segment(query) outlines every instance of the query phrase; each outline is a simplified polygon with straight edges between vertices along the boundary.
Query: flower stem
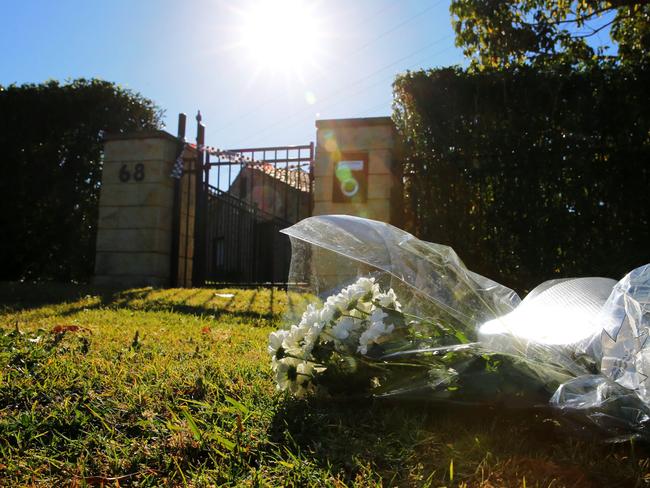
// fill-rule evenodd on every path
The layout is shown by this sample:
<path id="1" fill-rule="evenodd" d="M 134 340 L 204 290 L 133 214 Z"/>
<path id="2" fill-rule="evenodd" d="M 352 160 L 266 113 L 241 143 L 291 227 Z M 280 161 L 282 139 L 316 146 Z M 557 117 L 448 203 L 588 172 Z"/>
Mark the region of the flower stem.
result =
<path id="1" fill-rule="evenodd" d="M 434 322 L 432 320 L 420 317 L 416 315 L 403 311 L 398 311 L 398 310 L 386 307 L 382 307 L 387 309 L 401 314 L 409 318 L 415 319 L 424 324 L 429 324 L 435 327 L 439 330 L 445 333 L 451 333 L 457 337 L 457 334 L 461 333 L 454 327 L 448 324 L 444 325 Z M 464 333 L 461 334 L 464 336 Z"/>

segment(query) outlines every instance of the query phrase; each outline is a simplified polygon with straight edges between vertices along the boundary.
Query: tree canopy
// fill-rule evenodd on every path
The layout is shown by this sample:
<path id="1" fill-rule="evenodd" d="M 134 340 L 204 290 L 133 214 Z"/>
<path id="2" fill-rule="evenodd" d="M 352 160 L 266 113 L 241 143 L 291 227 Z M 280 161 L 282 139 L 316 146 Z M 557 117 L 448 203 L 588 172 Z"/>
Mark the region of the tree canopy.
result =
<path id="1" fill-rule="evenodd" d="M 450 8 L 457 46 L 461 47 L 474 68 L 505 68 L 522 64 L 545 65 L 553 64 L 590 65 L 606 62 L 617 64 L 636 64 L 648 62 L 650 47 L 650 1 L 642 0 L 452 0 Z"/>
<path id="2" fill-rule="evenodd" d="M 2 174 L 0 181 L 0 226 L 3 236 L 0 242 L 0 279 L 33 279 L 86 280 L 93 272 L 95 237 L 101 170 L 102 131 L 113 133 L 161 127 L 162 111 L 150 100 L 110 82 L 94 79 L 79 79 L 64 84 L 54 81 L 38 84 L 0 86 L 0 138 Z"/>

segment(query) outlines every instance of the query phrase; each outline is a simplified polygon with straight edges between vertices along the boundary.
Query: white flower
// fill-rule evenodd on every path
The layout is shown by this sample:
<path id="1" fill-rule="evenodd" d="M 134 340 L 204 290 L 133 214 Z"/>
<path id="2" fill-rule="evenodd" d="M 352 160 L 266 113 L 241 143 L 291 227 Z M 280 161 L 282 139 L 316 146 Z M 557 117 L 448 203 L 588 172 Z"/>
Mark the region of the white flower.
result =
<path id="1" fill-rule="evenodd" d="M 343 317 L 331 330 L 331 335 L 337 339 L 341 341 L 346 340 L 349 336 L 351 331 L 355 329 L 355 320 L 349 317 Z"/>
<path id="2" fill-rule="evenodd" d="M 337 310 L 342 313 L 346 312 L 352 309 L 357 305 L 359 301 L 363 299 L 371 301 L 375 295 L 379 293 L 379 288 L 373 278 L 361 278 L 354 283 L 344 288 L 337 294 L 327 298 L 324 308 L 325 312 L 321 312 L 321 320 L 328 321 L 332 319 Z"/>
<path id="3" fill-rule="evenodd" d="M 376 295 L 375 299 L 380 306 L 383 307 L 393 309 L 399 311 L 401 310 L 401 304 L 397 300 L 397 296 L 392 288 L 385 293 L 380 293 Z"/>
<path id="4" fill-rule="evenodd" d="M 283 356 L 284 350 L 282 346 L 285 339 L 288 335 L 290 331 L 284 330 L 277 330 L 279 331 L 272 332 L 269 336 L 269 343 L 267 349 L 268 353 L 272 358 L 276 358 L 278 356 L 278 352 L 280 352 L 280 356 Z"/>
<path id="5" fill-rule="evenodd" d="M 308 359 L 319 338 L 321 332 L 325 324 L 320 321 L 320 310 L 313 305 L 311 303 L 303 314 L 299 325 L 293 325 L 284 338 L 282 344 L 283 350 L 291 356 L 301 358 Z"/>
<path id="6" fill-rule="evenodd" d="M 301 344 L 308 330 L 308 327 L 292 325 L 286 337 L 284 338 L 282 346 L 287 353 L 292 356 L 300 356 L 302 352 L 302 348 Z"/>
<path id="7" fill-rule="evenodd" d="M 374 283 L 374 278 L 359 278 L 356 282 L 343 289 L 340 294 L 346 300 L 348 305 L 347 309 L 348 309 L 357 302 L 362 299 L 371 300 L 374 295 L 379 292 L 378 285 Z"/>
<path id="8" fill-rule="evenodd" d="M 359 278 L 357 281 L 344 288 L 338 293 L 327 298 L 322 307 L 318 307 L 312 304 L 308 305 L 297 325 L 292 325 L 289 330 L 280 330 L 269 335 L 268 352 L 272 358 L 272 366 L 278 390 L 287 390 L 297 397 L 324 387 L 315 381 L 318 375 L 326 370 L 331 352 L 330 348 L 318 349 L 331 340 L 340 353 L 349 354 L 356 348 L 359 353 L 366 354 L 371 346 L 385 341 L 387 336 L 395 330 L 394 324 L 385 324 L 384 319 L 389 315 L 382 310 L 387 309 L 400 310 L 401 306 L 394 291 L 383 292 L 373 278 Z M 317 363 L 314 358 L 323 358 L 324 364 Z"/>
<path id="9" fill-rule="evenodd" d="M 315 323 L 320 321 L 320 315 L 319 311 L 313 304 L 309 304 L 302 316 L 299 326 L 311 326 Z"/>
<path id="10" fill-rule="evenodd" d="M 318 371 L 312 362 L 302 362 L 297 367 L 297 377 L 295 382 L 291 386 L 291 390 L 294 395 L 300 397 L 314 390 L 314 386 L 313 379 Z"/>
<path id="11" fill-rule="evenodd" d="M 350 315 L 356 316 L 360 318 L 364 318 L 373 311 L 375 307 L 371 301 L 359 301 L 355 308 L 357 309 L 351 311 Z"/>
<path id="12" fill-rule="evenodd" d="M 278 390 L 286 390 L 293 387 L 293 383 L 297 380 L 298 374 L 298 366 L 301 362 L 294 358 L 287 357 L 274 362 L 275 375 Z"/>
<path id="13" fill-rule="evenodd" d="M 342 291 L 342 292 L 336 295 L 333 295 L 327 298 L 325 306 L 334 309 L 334 311 L 343 312 L 347 311 L 349 305 L 349 301 L 347 297 L 347 294 Z"/>
<path id="14" fill-rule="evenodd" d="M 320 336 L 320 334 L 325 324 L 320 322 L 316 322 L 308 330 L 305 335 L 303 341 L 303 352 L 305 358 L 310 355 Z"/>
<path id="15" fill-rule="evenodd" d="M 309 391 L 313 388 L 313 379 L 318 370 L 313 363 L 292 358 L 285 358 L 274 362 L 276 377 L 277 389 L 283 391 L 288 390 L 293 394 L 297 396 L 301 396 Z"/>
<path id="16" fill-rule="evenodd" d="M 326 302 L 319 314 L 320 321 L 327 325 L 330 322 L 334 319 L 334 315 L 337 313 L 338 309 L 330 304 Z"/>
<path id="17" fill-rule="evenodd" d="M 372 299 L 376 295 L 379 293 L 379 285 L 375 283 L 375 278 L 365 278 L 361 277 L 355 284 L 357 293 L 360 293 L 359 299 L 368 297 L 368 299 Z"/>
<path id="18" fill-rule="evenodd" d="M 383 319 L 388 316 L 381 309 L 376 309 L 372 314 L 370 318 L 371 322 L 371 326 L 362 333 L 359 339 L 358 353 L 367 354 L 368 348 L 372 343 L 378 343 L 380 338 L 393 332 L 394 328 L 393 324 L 388 325 L 384 324 Z"/>
<path id="19" fill-rule="evenodd" d="M 383 310 L 379 309 L 374 309 L 368 320 L 374 325 L 377 323 L 383 324 L 383 320 L 389 316 Z"/>

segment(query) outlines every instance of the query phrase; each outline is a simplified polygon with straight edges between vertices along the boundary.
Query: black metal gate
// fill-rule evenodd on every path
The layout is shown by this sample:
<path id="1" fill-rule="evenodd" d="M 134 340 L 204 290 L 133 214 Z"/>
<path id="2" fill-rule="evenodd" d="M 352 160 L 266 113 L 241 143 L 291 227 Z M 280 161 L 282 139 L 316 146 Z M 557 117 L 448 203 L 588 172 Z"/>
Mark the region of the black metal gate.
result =
<path id="1" fill-rule="evenodd" d="M 199 125 L 197 141 L 198 158 L 201 162 L 202 177 L 197 179 L 196 217 L 192 281 L 194 286 L 236 284 L 240 286 L 283 285 L 287 283 L 291 252 L 289 239 L 279 231 L 311 215 L 312 205 L 314 144 L 303 145 L 222 150 L 203 145 L 204 129 L 198 116 Z"/>

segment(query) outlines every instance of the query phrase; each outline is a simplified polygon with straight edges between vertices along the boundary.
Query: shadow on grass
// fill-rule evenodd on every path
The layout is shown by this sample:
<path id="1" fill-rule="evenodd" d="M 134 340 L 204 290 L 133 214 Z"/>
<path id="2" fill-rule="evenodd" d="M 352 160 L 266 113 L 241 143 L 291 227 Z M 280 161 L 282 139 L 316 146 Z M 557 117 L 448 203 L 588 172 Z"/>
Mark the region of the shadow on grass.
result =
<path id="1" fill-rule="evenodd" d="M 6 283 L 0 283 L 0 308 L 11 312 L 26 311 L 51 306 L 70 304 L 67 308 L 57 313 L 61 316 L 69 316 L 84 310 L 107 308 L 124 308 L 147 311 L 166 311 L 199 316 L 209 315 L 217 319 L 223 316 L 234 316 L 245 319 L 257 320 L 261 319 L 270 320 L 279 319 L 280 313 L 273 303 L 275 289 L 271 293 L 271 300 L 264 309 L 255 306 L 260 290 L 231 291 L 232 295 L 225 303 L 216 303 L 214 290 L 206 288 L 196 289 L 160 289 L 148 288 L 124 290 L 120 289 L 96 287 L 87 285 L 74 285 L 55 283 Z M 235 307 L 239 292 L 251 295 L 244 298 L 245 302 Z M 203 293 L 208 295 L 206 299 L 198 303 L 191 303 Z M 80 303 L 86 298 L 96 299 L 91 303 Z"/>
<path id="2" fill-rule="evenodd" d="M 268 434 L 272 442 L 289 446 L 310 462 L 343 474 L 346 482 L 352 482 L 369 466 L 381 474 L 383 483 L 388 486 L 420 486 L 428 480 L 435 486 L 450 483 L 450 464 L 457 483 L 464 480 L 470 486 L 520 486 L 524 476 L 531 486 L 573 486 L 577 487 L 608 486 L 637 486 L 647 474 L 650 452 L 648 445 L 606 444 L 592 431 L 570 432 L 566 423 L 550 409 L 511 409 L 495 407 L 460 406 L 419 401 L 362 399 L 342 401 L 312 399 L 308 400 L 287 400 L 274 417 Z"/>
<path id="3" fill-rule="evenodd" d="M 106 293 L 111 293 L 107 290 L 99 290 L 88 285 L 76 285 L 53 282 L 28 283 L 14 282 L 0 282 L 0 305 L 13 311 L 27 310 L 69 302 L 75 302 L 91 294 L 95 295 L 99 292 Z"/>

